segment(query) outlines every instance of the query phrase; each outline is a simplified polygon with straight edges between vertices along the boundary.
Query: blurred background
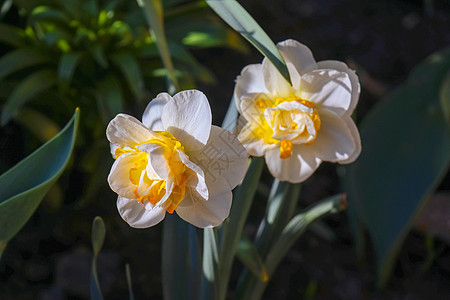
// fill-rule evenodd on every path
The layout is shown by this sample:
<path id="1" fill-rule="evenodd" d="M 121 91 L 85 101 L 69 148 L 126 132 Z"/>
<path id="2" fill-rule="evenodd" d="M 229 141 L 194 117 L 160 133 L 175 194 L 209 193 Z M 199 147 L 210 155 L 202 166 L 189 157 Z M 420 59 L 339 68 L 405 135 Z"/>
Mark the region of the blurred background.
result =
<path id="1" fill-rule="evenodd" d="M 106 179 L 113 161 L 105 135 L 106 124 L 120 111 L 140 118 L 148 102 L 159 93 L 166 90 L 165 72 L 154 39 L 150 34 L 143 14 L 136 2 L 121 0 L 3 0 L 0 15 L 0 174 L 12 167 L 59 131 L 78 107 L 81 111 L 80 127 L 74 154 L 64 174 L 46 196 L 33 217 L 8 245 L 0 261 L 0 299 L 89 299 L 89 275 L 92 256 L 90 237 L 92 219 L 99 214 L 106 222 L 106 240 L 98 261 L 100 282 L 106 299 L 125 299 L 128 294 L 124 265 L 129 262 L 136 299 L 161 299 L 161 224 L 146 230 L 131 229 L 120 217 L 115 206 L 116 195 L 109 189 Z M 430 55 L 450 45 L 450 0 L 432 1 L 383 0 L 373 1 L 341 0 L 246 0 L 240 2 L 275 42 L 293 38 L 307 45 L 317 60 L 342 60 L 358 72 L 362 88 L 356 119 L 358 123 L 389 93 L 405 82 L 413 68 Z M 383 291 L 376 289 L 375 255 L 370 243 L 358 258 L 355 240 L 348 213 L 329 216 L 305 234 L 294 246 L 278 269 L 267 290 L 263 299 L 429 299 L 448 299 L 450 295 L 450 178 L 446 172 L 436 185 L 437 192 L 416 217 L 393 265 L 392 275 Z M 231 29 L 202 1 L 163 0 L 166 34 L 181 89 L 196 88 L 202 90 L 210 100 L 214 124 L 220 125 L 232 97 L 235 78 L 247 64 L 261 62 L 263 56 Z M 336 165 L 324 163 L 315 174 L 303 184 L 298 206 L 304 207 L 343 190 Z M 265 210 L 265 201 L 272 180 L 266 170 L 245 232 L 252 237 Z M 237 262 L 230 288 L 230 300 L 237 278 L 237 272 L 242 266 Z"/>

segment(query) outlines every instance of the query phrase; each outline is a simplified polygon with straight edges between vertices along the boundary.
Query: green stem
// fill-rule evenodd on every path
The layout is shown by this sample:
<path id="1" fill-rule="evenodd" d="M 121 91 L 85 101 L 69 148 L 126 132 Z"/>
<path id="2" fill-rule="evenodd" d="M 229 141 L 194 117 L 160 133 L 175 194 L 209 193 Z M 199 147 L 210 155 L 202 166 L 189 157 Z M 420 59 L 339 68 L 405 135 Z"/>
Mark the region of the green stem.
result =
<path id="1" fill-rule="evenodd" d="M 339 212 L 347 208 L 345 197 L 344 195 L 336 195 L 323 200 L 314 206 L 304 212 L 297 215 L 287 224 L 277 239 L 269 250 L 264 263 L 266 267 L 269 278 L 271 278 L 275 270 L 290 248 L 301 236 L 312 222 L 328 214 Z M 244 299 L 259 299 L 261 298 L 268 283 L 252 278 L 250 285 L 251 290 Z"/>
<path id="2" fill-rule="evenodd" d="M 241 183 L 235 191 L 233 203 L 229 218 L 223 224 L 221 236 L 221 245 L 219 258 L 220 264 L 220 270 L 219 277 L 216 283 L 219 284 L 219 292 L 221 300 L 225 299 L 227 291 L 232 264 L 235 256 L 237 246 L 255 194 L 264 165 L 264 159 L 259 157 L 253 157 L 247 174 Z"/>

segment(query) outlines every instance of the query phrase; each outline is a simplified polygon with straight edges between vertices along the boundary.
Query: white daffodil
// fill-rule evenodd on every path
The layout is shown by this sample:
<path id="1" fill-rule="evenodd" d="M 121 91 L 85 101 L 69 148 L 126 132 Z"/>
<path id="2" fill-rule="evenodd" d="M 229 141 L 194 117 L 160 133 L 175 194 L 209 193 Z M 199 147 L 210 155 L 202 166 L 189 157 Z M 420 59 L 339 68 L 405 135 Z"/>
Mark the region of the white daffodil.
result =
<path id="1" fill-rule="evenodd" d="M 118 194 L 117 207 L 122 218 L 132 227 L 143 228 L 152 226 L 160 222 L 165 216 L 166 212 L 171 213 L 175 212 L 187 222 L 201 228 L 217 226 L 222 223 L 229 213 L 232 197 L 231 191 L 244 177 L 248 164 L 248 154 L 234 135 L 219 127 L 211 125 L 212 118 L 209 103 L 204 94 L 195 90 L 181 92 L 172 97 L 166 93 L 159 94 L 147 107 L 143 115 L 142 123 L 135 118 L 125 114 L 119 114 L 108 125 L 106 135 L 111 144 L 111 150 L 115 160 L 107 180 L 112 190 Z"/>
<path id="2" fill-rule="evenodd" d="M 234 95 L 243 125 L 238 138 L 252 156 L 264 156 L 269 169 L 273 176 L 283 181 L 301 182 L 307 179 L 318 167 L 323 160 L 344 164 L 352 162 L 359 156 L 361 149 L 360 137 L 351 115 L 358 101 L 360 90 L 358 78 L 353 70 L 349 69 L 344 63 L 336 61 L 315 61 L 311 52 L 305 45 L 293 40 L 287 40 L 277 45 L 287 65 L 292 85 L 286 81 L 269 60 L 264 59 L 262 63 L 246 66 L 236 80 Z"/>

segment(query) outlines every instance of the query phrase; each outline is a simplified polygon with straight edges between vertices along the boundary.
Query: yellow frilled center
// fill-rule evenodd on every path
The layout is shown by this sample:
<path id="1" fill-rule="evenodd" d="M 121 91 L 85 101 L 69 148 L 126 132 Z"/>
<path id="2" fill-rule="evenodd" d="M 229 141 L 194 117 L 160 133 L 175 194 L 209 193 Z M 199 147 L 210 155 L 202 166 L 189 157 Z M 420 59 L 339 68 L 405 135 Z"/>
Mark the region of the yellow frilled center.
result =
<path id="1" fill-rule="evenodd" d="M 293 96 L 289 97 L 277 97 L 275 101 L 265 98 L 258 98 L 255 103 L 260 113 L 256 120 L 258 125 L 253 132 L 258 137 L 263 139 L 266 144 L 277 144 L 280 148 L 280 159 L 289 158 L 292 154 L 293 144 L 301 144 L 310 145 L 314 142 L 321 127 L 321 123 L 319 115 L 314 103 L 298 97 Z M 298 102 L 304 109 L 301 110 L 295 109 L 288 110 L 284 109 L 276 109 L 280 104 L 294 101 Z M 271 117 L 269 122 L 265 116 L 267 109 L 271 109 Z M 284 140 L 283 136 L 287 137 Z"/>
<path id="2" fill-rule="evenodd" d="M 170 204 L 166 209 L 168 213 L 172 213 L 178 206 L 180 202 L 184 199 L 186 178 L 185 172 L 186 167 L 180 159 L 176 150 L 184 152 L 184 148 L 179 141 L 171 133 L 164 131 L 154 131 L 157 137 L 133 146 L 129 146 L 129 149 L 119 148 L 115 149 L 115 155 L 116 159 L 123 154 L 128 153 L 133 153 L 132 158 L 132 166 L 128 172 L 128 176 L 131 183 L 134 187 L 133 192 L 138 202 L 144 204 L 148 201 L 155 206 L 166 194 L 166 187 L 167 181 L 159 178 L 155 175 L 148 171 L 149 157 L 150 154 L 136 148 L 136 146 L 151 143 L 161 146 L 163 150 L 163 156 L 169 170 L 169 177 L 175 181 L 170 195 L 166 201 Z"/>

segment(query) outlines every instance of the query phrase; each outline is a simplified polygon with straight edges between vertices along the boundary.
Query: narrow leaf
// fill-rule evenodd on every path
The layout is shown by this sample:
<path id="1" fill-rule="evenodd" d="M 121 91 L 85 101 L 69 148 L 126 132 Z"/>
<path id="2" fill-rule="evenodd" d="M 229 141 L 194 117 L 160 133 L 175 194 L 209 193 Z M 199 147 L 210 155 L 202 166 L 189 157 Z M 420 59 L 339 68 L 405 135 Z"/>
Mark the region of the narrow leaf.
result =
<path id="1" fill-rule="evenodd" d="M 230 102 L 227 112 L 222 123 L 222 128 L 231 132 L 233 132 L 237 124 L 239 113 L 236 106 L 235 102 L 234 97 L 233 97 Z"/>
<path id="2" fill-rule="evenodd" d="M 5 243 L 11 239 L 25 224 L 37 208 L 46 193 L 56 181 L 62 173 L 69 159 L 72 152 L 78 126 L 79 112 L 77 109 L 72 118 L 61 132 L 22 161 L 0 176 L 0 229 L 0 244 Z"/>
<path id="3" fill-rule="evenodd" d="M 98 216 L 96 216 L 93 221 L 92 225 L 91 238 L 93 250 L 94 255 L 93 256 L 91 269 L 90 282 L 90 294 L 92 300 L 103 300 L 103 297 L 101 289 L 98 278 L 97 265 L 97 259 L 103 245 L 105 237 L 105 226 L 104 222 L 102 218 Z"/>
<path id="4" fill-rule="evenodd" d="M 113 62 L 118 66 L 125 78 L 131 91 L 138 101 L 141 99 L 142 92 L 144 85 L 142 76 L 140 68 L 138 63 L 133 56 L 128 53 L 119 53 L 112 57 Z"/>
<path id="5" fill-rule="evenodd" d="M 288 251 L 291 247 L 305 231 L 312 222 L 328 214 L 343 211 L 348 206 L 344 195 L 337 195 L 324 199 L 312 207 L 297 215 L 288 223 L 276 241 L 272 245 L 264 262 L 269 276 L 271 278 L 275 270 Z M 241 299 L 260 299 L 268 283 L 258 280 L 254 280 L 253 283 L 245 287 L 247 294 Z M 238 297 L 242 297 L 241 293 Z"/>
<path id="6" fill-rule="evenodd" d="M 269 248 L 269 246 L 273 244 L 274 239 L 278 238 L 283 229 L 292 217 L 295 211 L 300 193 L 301 185 L 299 184 L 294 184 L 287 182 L 280 182 L 279 180 L 275 179 L 272 185 L 272 188 L 269 196 L 267 210 L 265 217 L 261 222 L 255 240 L 255 245 L 264 258 Z"/>
<path id="7" fill-rule="evenodd" d="M 189 232 L 191 225 L 180 218 L 176 215 L 167 214 L 164 221 L 163 233 L 162 256 L 162 278 L 164 299 L 198 299 L 199 286 L 192 284 L 193 280 L 190 264 L 190 256 L 189 251 L 183 251 L 189 248 L 189 240 L 190 236 Z"/>
<path id="8" fill-rule="evenodd" d="M 288 70 L 285 62 L 278 50 L 270 38 L 245 9 L 235 0 L 206 0 L 209 6 L 226 22 L 235 30 L 248 40 L 252 44 L 266 57 L 267 57 L 289 83 L 291 83 Z"/>
<path id="9" fill-rule="evenodd" d="M 48 57 L 44 55 L 40 52 L 32 48 L 19 48 L 7 53 L 0 58 L 0 80 L 18 71 L 34 66 L 45 63 L 49 61 Z"/>
<path id="10" fill-rule="evenodd" d="M 232 265 L 240 235 L 235 233 L 241 233 L 245 224 L 259 181 L 264 165 L 264 158 L 258 157 L 253 157 L 246 175 L 240 185 L 234 190 L 233 203 L 229 217 L 222 225 L 221 244 L 219 260 L 221 264 L 219 281 L 220 289 L 220 294 L 222 297 L 225 295 L 228 285 Z"/>
<path id="11" fill-rule="evenodd" d="M 91 53 L 94 59 L 101 67 L 105 69 L 109 67 L 109 64 L 104 52 L 100 44 L 95 43 L 90 46 L 89 50 Z"/>
<path id="12" fill-rule="evenodd" d="M 107 76 L 101 81 L 96 85 L 96 93 L 99 104 L 103 117 L 105 121 L 112 119 L 114 116 L 123 111 L 123 92 L 119 81 L 112 75 Z"/>
<path id="13" fill-rule="evenodd" d="M 71 20 L 70 19 L 64 12 L 65 11 L 57 9 L 47 6 L 38 6 L 32 10 L 31 14 L 28 19 L 29 23 L 33 24 L 37 22 L 46 22 L 44 21 L 58 22 L 62 24 L 69 24 Z"/>
<path id="14" fill-rule="evenodd" d="M 25 37 L 25 32 L 20 28 L 3 23 L 0 23 L 0 42 L 15 47 L 20 47 L 24 45 Z"/>
<path id="15" fill-rule="evenodd" d="M 1 122 L 4 126 L 11 118 L 16 111 L 27 102 L 40 93 L 48 89 L 56 84 L 56 77 L 53 71 L 44 69 L 33 73 L 20 82 L 13 92 L 8 98 L 3 108 L 1 116 Z"/>
<path id="16" fill-rule="evenodd" d="M 134 296 L 132 285 L 131 273 L 130 269 L 130 265 L 127 263 L 125 267 L 126 271 L 126 277 L 127 283 L 129 294 L 129 300 L 133 300 L 135 299 Z"/>
<path id="17" fill-rule="evenodd" d="M 155 38 L 159 51 L 162 61 L 165 67 L 167 72 L 167 76 L 170 81 L 168 85 L 173 86 L 175 90 L 179 90 L 179 86 L 177 78 L 175 74 L 175 70 L 173 65 L 166 38 L 163 19 L 163 9 L 161 0 L 137 0 L 138 4 L 143 10 L 150 28 L 151 33 Z M 171 92 L 176 92 L 174 91 L 168 91 Z"/>
<path id="18" fill-rule="evenodd" d="M 97 216 L 98 217 L 95 217 L 93 221 L 92 228 L 91 237 L 94 255 L 98 255 L 101 250 L 102 247 L 104 242 L 106 229 L 105 230 L 105 225 L 103 220 L 101 217 Z"/>
<path id="19" fill-rule="evenodd" d="M 201 298 L 206 300 L 211 299 L 218 299 L 218 280 L 219 282 L 218 273 L 219 267 L 217 242 L 215 232 L 213 228 L 205 228 L 203 232 L 204 240 L 202 269 L 203 269 L 202 283 L 201 290 L 202 293 Z"/>
<path id="20" fill-rule="evenodd" d="M 267 282 L 269 279 L 268 274 L 261 257 L 251 241 L 243 234 L 238 244 L 236 254 L 240 261 L 258 278 L 263 282 Z"/>
<path id="21" fill-rule="evenodd" d="M 75 71 L 82 56 L 81 53 L 75 52 L 68 52 L 62 54 L 58 65 L 58 73 L 57 71 L 59 81 L 63 86 L 67 86 L 69 85 Z"/>

